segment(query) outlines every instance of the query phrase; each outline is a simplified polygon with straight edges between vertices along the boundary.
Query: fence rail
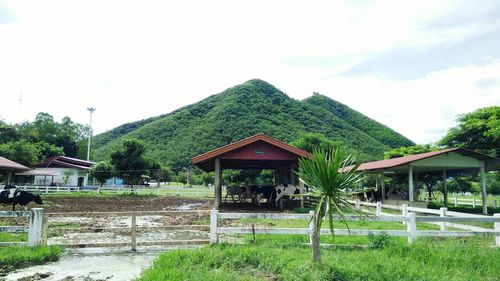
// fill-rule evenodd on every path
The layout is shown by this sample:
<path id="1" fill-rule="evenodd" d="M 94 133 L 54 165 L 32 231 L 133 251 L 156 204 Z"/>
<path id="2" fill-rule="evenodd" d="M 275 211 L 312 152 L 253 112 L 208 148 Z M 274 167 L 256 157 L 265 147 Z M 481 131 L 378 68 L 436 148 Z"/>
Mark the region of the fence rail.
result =
<path id="1" fill-rule="evenodd" d="M 335 235 L 361 235 L 365 236 L 370 234 L 385 233 L 391 236 L 404 236 L 408 237 L 408 243 L 412 243 L 420 236 L 445 237 L 486 236 L 496 236 L 495 240 L 496 246 L 500 246 L 500 214 L 496 214 L 492 217 L 478 217 L 464 216 L 460 217 L 428 216 L 416 216 L 416 212 L 407 212 L 407 214 L 402 216 L 387 216 L 379 215 L 375 216 L 371 215 L 363 216 L 349 215 L 344 217 L 345 220 L 352 221 L 358 220 L 392 222 L 402 222 L 406 224 L 408 230 L 393 230 L 337 229 L 333 230 Z M 210 217 L 210 243 L 218 243 L 219 239 L 219 234 L 291 234 L 310 235 L 312 242 L 314 233 L 331 234 L 330 229 L 316 229 L 315 219 L 313 210 L 308 214 L 287 214 L 265 213 L 219 213 L 217 209 L 212 209 Z M 252 227 L 218 227 L 218 219 L 237 219 L 240 218 L 273 219 L 296 220 L 310 220 L 310 228 L 255 228 L 252 224 Z M 458 222 L 494 222 L 494 229 L 482 229 L 474 231 L 451 231 L 447 230 L 447 223 Z M 441 230 L 417 230 L 416 225 L 417 222 L 430 222 L 442 224 Z M 335 215 L 334 219 L 341 219 Z M 376 204 L 376 206 L 381 206 L 381 204 Z"/>
<path id="2" fill-rule="evenodd" d="M 0 245 L 21 245 L 26 244 L 29 246 L 36 246 L 42 244 L 42 230 L 43 208 L 34 208 L 30 211 L 0 211 L 0 218 L 29 218 L 29 227 L 21 226 L 0 226 L 0 232 L 13 233 L 21 233 L 28 232 L 28 242 L 1 242 Z"/>

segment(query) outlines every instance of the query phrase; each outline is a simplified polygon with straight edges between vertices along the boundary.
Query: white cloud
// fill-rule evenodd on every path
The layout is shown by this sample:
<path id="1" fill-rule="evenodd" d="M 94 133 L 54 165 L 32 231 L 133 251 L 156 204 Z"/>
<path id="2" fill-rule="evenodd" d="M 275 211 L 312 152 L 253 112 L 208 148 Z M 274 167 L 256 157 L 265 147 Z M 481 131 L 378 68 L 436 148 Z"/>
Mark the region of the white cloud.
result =
<path id="1" fill-rule="evenodd" d="M 447 41 L 457 42 L 495 28 L 490 17 L 484 17 L 489 7 L 471 8 L 468 2 L 448 1 L 279 1 L 53 1 L 16 1 L 5 2 L 0 8 L 9 12 L 9 22 L 0 22 L 0 93 L 3 102 L 0 117 L 11 123 L 34 118 L 37 112 L 47 111 L 58 120 L 67 115 L 79 123 L 88 123 L 87 106 L 97 107 L 93 121 L 95 132 L 102 132 L 124 123 L 166 113 L 253 78 L 261 78 L 273 84 L 294 98 L 301 99 L 316 91 L 332 97 L 391 127 L 418 142 L 436 141 L 444 131 L 454 124 L 454 115 L 488 105 L 500 104 L 495 83 L 489 83 L 489 87 L 477 87 L 477 81 L 498 77 L 498 64 L 492 56 L 481 66 L 471 64 L 426 74 L 418 79 L 396 81 L 371 77 L 342 77 L 337 74 L 377 55 L 398 47 L 425 48 Z M 22 92 L 23 102 L 20 109 L 18 98 Z"/>

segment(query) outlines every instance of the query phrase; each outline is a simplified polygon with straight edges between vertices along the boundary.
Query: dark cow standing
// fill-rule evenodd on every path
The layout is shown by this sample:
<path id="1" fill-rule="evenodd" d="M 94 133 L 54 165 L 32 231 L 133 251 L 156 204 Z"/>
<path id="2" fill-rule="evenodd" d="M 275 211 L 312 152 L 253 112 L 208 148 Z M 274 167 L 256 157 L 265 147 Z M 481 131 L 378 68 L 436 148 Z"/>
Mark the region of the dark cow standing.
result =
<path id="1" fill-rule="evenodd" d="M 5 204 L 12 204 L 12 210 L 15 211 L 15 206 L 18 204 L 26 208 L 26 205 L 31 202 L 34 202 L 40 205 L 44 204 L 43 203 L 40 195 L 35 195 L 25 191 L 15 189 L 15 186 L 7 185 L 4 190 L 0 192 L 0 203 Z M 12 197 L 10 196 L 12 191 L 14 193 Z"/>
<path id="2" fill-rule="evenodd" d="M 268 204 L 270 204 L 276 200 L 277 193 L 276 192 L 275 186 L 260 186 L 252 185 L 250 188 L 250 192 L 252 200 L 252 202 L 256 203 L 259 207 L 260 205 L 260 201 L 263 197 L 264 198 L 266 199 Z"/>

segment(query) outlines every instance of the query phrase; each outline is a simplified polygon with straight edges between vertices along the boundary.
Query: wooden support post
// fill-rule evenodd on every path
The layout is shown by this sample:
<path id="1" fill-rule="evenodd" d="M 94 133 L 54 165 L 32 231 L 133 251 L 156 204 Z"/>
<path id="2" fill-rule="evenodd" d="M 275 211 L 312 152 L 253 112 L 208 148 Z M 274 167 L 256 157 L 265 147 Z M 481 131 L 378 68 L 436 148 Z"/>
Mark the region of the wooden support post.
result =
<path id="1" fill-rule="evenodd" d="M 305 189 L 304 183 L 300 178 L 299 180 L 299 191 L 301 195 L 304 194 L 304 187 Z M 301 196 L 300 199 L 300 203 L 302 208 L 304 208 L 304 196 Z"/>
<path id="2" fill-rule="evenodd" d="M 447 175 L 446 170 L 443 170 L 443 196 L 444 206 L 447 207 L 448 207 L 448 200 L 447 187 L 446 183 Z"/>
<path id="3" fill-rule="evenodd" d="M 220 204 L 222 195 L 221 196 L 222 190 L 222 171 L 219 158 L 215 158 L 215 184 L 214 189 L 215 187 L 214 200 L 214 206 L 212 206 L 216 209 L 219 209 Z"/>
<path id="4" fill-rule="evenodd" d="M 407 220 L 408 241 L 409 244 L 411 244 L 416 241 L 417 236 L 416 221 L 416 214 L 414 213 L 408 213 Z"/>
<path id="5" fill-rule="evenodd" d="M 42 225 L 42 243 L 43 245 L 47 245 L 48 243 L 48 216 L 46 215 L 43 216 Z"/>
<path id="6" fill-rule="evenodd" d="M 29 221 L 28 241 L 27 245 L 31 247 L 40 245 L 42 242 L 42 230 L 43 212 L 43 208 L 33 208 L 31 211 L 31 215 Z"/>
<path id="7" fill-rule="evenodd" d="M 408 205 L 406 204 L 402 204 L 402 216 L 403 216 L 407 217 L 408 215 Z M 404 226 L 406 223 L 405 221 L 402 222 Z"/>
<path id="8" fill-rule="evenodd" d="M 136 251 L 137 246 L 136 235 L 137 230 L 136 215 L 134 212 L 131 217 L 131 249 L 132 251 Z"/>
<path id="9" fill-rule="evenodd" d="M 446 217 L 447 208 L 445 207 L 441 207 L 440 210 L 440 217 Z M 441 222 L 440 225 L 440 230 L 442 231 L 446 231 L 447 229 L 447 223 L 445 222 Z"/>
<path id="10" fill-rule="evenodd" d="M 380 201 L 376 203 L 376 214 L 377 218 L 379 216 L 381 216 L 382 210 L 381 211 L 382 207 L 382 203 Z"/>
<path id="11" fill-rule="evenodd" d="M 314 211 L 310 211 L 309 214 L 311 216 L 310 223 L 310 239 L 312 250 L 312 256 L 313 262 L 320 262 L 321 260 L 320 247 L 319 235 L 319 231 L 317 228 L 317 220 L 321 218 L 317 218 Z"/>
<path id="12" fill-rule="evenodd" d="M 214 208 L 211 210 L 210 217 L 210 244 L 218 243 L 217 225 L 219 224 L 217 223 L 218 217 L 218 210 Z"/>
<path id="13" fill-rule="evenodd" d="M 494 224 L 494 228 L 496 232 L 495 237 L 496 237 L 495 241 L 495 245 L 498 247 L 500 247 L 500 222 L 495 222 Z M 494 216 L 494 218 L 500 218 L 500 213 L 496 213 L 492 216 Z"/>
<path id="14" fill-rule="evenodd" d="M 482 200 L 483 214 L 487 215 L 488 214 L 487 210 L 486 197 L 487 196 L 486 189 L 486 181 L 485 170 L 485 166 L 484 161 L 480 167 L 481 181 Z"/>
<path id="15" fill-rule="evenodd" d="M 412 166 L 409 166 L 408 177 L 409 175 L 409 181 L 408 179 L 409 187 L 409 201 L 412 202 L 414 201 L 414 190 L 413 175 L 413 171 Z"/>
<path id="16" fill-rule="evenodd" d="M 382 169 L 381 176 L 381 184 L 382 202 L 384 202 L 386 198 L 385 182 L 384 179 L 384 172 Z"/>

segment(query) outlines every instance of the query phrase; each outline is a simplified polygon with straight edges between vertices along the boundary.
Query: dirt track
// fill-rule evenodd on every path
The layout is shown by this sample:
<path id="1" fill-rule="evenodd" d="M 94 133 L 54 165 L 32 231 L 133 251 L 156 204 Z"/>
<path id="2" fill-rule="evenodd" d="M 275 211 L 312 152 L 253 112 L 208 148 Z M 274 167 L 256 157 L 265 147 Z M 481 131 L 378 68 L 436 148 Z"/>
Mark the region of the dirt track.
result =
<path id="1" fill-rule="evenodd" d="M 115 212 L 138 211 L 158 211 L 175 209 L 186 205 L 193 204 L 197 205 L 196 209 L 211 209 L 213 203 L 209 200 L 203 199 L 193 199 L 174 197 L 131 196 L 60 196 L 53 196 L 55 195 L 45 196 L 42 195 L 44 211 L 52 213 L 57 212 Z M 0 205 L 0 210 L 10 211 L 12 206 L 4 205 Z M 39 206 L 31 202 L 27 207 L 32 208 Z M 15 210 L 22 210 L 22 207 L 17 206 Z"/>

